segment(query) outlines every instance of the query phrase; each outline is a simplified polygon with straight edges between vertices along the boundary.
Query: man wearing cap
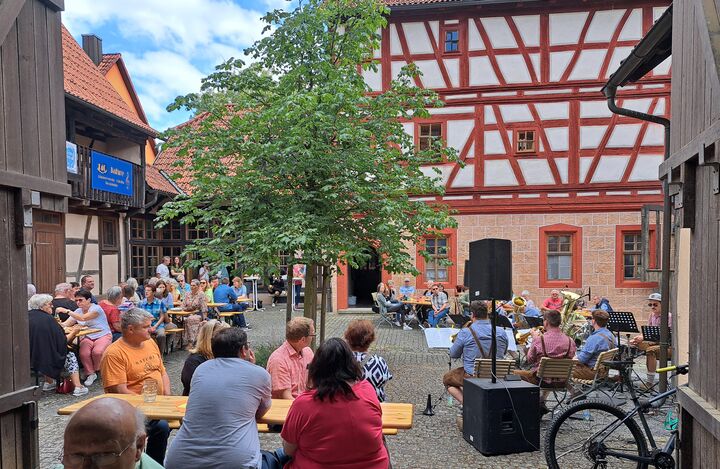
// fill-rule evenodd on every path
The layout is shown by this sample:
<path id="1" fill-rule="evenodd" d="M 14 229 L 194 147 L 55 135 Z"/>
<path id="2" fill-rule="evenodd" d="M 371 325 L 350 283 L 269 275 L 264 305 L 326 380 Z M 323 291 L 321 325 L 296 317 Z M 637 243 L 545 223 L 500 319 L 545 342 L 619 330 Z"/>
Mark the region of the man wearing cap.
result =
<path id="1" fill-rule="evenodd" d="M 660 347 L 658 342 L 646 341 L 642 335 L 637 335 L 630 340 L 630 345 L 635 346 L 646 353 L 646 358 L 647 372 L 645 384 L 644 388 L 649 389 L 653 387 L 656 379 L 657 359 Z M 651 293 L 647 299 L 648 303 L 647 305 L 650 311 L 647 322 L 647 326 L 660 326 L 661 322 L 661 304 L 662 298 L 660 293 Z M 668 354 L 671 354 L 671 348 L 668 348 Z M 669 315 L 669 323 L 671 323 L 671 315 Z"/>
<path id="2" fill-rule="evenodd" d="M 409 278 L 405 278 L 402 286 L 399 287 L 399 291 L 401 298 L 410 298 L 415 292 L 415 287 L 410 285 L 410 280 Z"/>

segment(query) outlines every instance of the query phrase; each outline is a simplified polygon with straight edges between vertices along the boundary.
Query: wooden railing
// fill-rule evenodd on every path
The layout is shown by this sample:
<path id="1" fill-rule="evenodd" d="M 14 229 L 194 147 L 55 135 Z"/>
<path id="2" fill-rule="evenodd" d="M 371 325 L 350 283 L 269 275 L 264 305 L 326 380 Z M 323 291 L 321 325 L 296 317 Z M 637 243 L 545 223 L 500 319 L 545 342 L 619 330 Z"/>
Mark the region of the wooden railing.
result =
<path id="1" fill-rule="evenodd" d="M 100 190 L 93 189 L 91 182 L 92 178 L 91 163 L 91 148 L 77 145 L 78 169 L 78 175 L 68 173 L 68 179 L 72 187 L 72 197 L 97 202 L 108 203 L 114 205 L 136 208 L 144 207 L 145 202 L 144 198 L 145 190 L 145 182 L 144 171 L 141 166 L 132 163 L 133 195 L 129 196 Z"/>

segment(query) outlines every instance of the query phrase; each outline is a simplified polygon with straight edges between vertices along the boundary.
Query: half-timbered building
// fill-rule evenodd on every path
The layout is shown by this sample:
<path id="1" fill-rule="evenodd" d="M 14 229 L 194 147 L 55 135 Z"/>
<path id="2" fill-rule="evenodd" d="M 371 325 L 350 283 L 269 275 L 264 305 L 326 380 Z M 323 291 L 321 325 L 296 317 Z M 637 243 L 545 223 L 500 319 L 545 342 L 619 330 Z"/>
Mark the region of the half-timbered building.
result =
<path id="1" fill-rule="evenodd" d="M 644 238 L 641 233 L 641 207 L 662 202 L 662 191 L 656 171 L 663 158 L 664 138 L 662 126 L 612 114 L 600 90 L 607 79 L 668 6 L 667 1 L 474 1 L 386 0 L 390 8 L 389 27 L 383 30 L 381 48 L 375 52 L 379 69 L 363 73 L 372 92 L 386 91 L 403 66 L 413 62 L 423 74 L 415 79 L 416 85 L 437 91 L 446 106 L 430 110 L 430 117 L 403 123 L 405 130 L 422 149 L 436 139 L 457 150 L 464 164 L 438 164 L 446 194 L 426 200 L 447 203 L 457 212 L 458 227 L 423 241 L 431 255 L 430 262 L 418 255 L 416 265 L 422 274 L 414 280 L 418 287 L 430 279 L 451 288 L 462 283 L 469 242 L 491 236 L 513 240 L 513 281 L 516 291 L 527 289 L 537 299 L 543 299 L 552 288 L 588 290 L 609 298 L 617 309 L 639 310 L 646 295 L 658 286 L 646 273 L 654 266 L 654 230 L 650 226 Z M 666 60 L 635 85 L 622 88 L 617 102 L 624 107 L 664 117 L 670 114 L 670 61 Z M 363 269 L 348 269 L 334 280 L 333 303 L 339 310 L 348 307 L 348 298 L 369 298 L 367 277 L 390 279 L 378 262 Z M 394 276 L 396 285 L 405 276 Z"/>

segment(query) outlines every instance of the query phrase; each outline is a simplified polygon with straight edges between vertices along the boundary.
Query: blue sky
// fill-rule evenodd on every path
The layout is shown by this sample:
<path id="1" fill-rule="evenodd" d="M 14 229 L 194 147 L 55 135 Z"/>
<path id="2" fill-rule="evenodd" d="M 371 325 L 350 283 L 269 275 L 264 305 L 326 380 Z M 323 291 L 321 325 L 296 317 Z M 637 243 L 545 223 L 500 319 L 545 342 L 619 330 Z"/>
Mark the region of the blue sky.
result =
<path id="1" fill-rule="evenodd" d="M 181 112 L 167 113 L 166 108 L 176 96 L 198 91 L 202 77 L 211 73 L 216 65 L 232 57 L 243 57 L 242 50 L 261 37 L 261 31 L 264 26 L 260 18 L 268 9 L 287 8 L 287 0 L 131 0 L 66 0 L 63 22 L 80 44 L 82 34 L 93 33 L 102 38 L 104 53 L 122 53 L 124 59 L 151 126 L 160 131 L 188 120 L 189 114 Z"/>

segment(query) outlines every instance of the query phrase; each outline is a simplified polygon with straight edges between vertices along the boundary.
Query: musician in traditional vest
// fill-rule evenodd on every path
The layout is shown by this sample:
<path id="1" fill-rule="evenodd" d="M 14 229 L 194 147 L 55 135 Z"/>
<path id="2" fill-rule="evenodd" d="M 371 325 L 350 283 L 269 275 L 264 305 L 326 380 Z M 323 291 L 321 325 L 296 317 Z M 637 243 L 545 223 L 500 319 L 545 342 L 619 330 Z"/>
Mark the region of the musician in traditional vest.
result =
<path id="1" fill-rule="evenodd" d="M 543 324 L 545 331 L 543 334 L 534 328 L 531 332 L 533 339 L 532 343 L 527 352 L 526 358 L 528 363 L 532 365 L 531 370 L 515 370 L 513 373 L 518 375 L 524 380 L 532 384 L 538 384 L 537 372 L 541 358 L 545 357 L 552 358 L 571 358 L 575 356 L 576 350 L 575 342 L 560 329 L 562 318 L 560 312 L 556 310 L 550 310 L 544 314 L 544 320 Z"/>
<path id="2" fill-rule="evenodd" d="M 463 358 L 463 366 L 446 373 L 443 378 L 443 383 L 454 398 L 461 403 L 463 402 L 463 381 L 465 377 L 472 377 L 474 370 L 474 362 L 476 358 L 491 358 L 492 327 L 488 318 L 488 309 L 484 302 L 476 300 L 470 303 L 471 316 L 472 322 L 469 326 L 461 329 L 450 349 L 450 358 Z M 502 359 L 505 355 L 508 345 L 508 340 L 503 328 L 496 328 L 496 340 L 497 344 L 496 359 Z"/>
<path id="3" fill-rule="evenodd" d="M 573 373 L 573 378 L 578 379 L 592 380 L 595 376 L 595 372 L 593 368 L 599 355 L 615 346 L 614 338 L 612 334 L 606 327 L 609 320 L 609 313 L 603 310 L 596 310 L 592 312 L 592 321 L 593 331 L 582 348 L 577 352 L 576 357 L 579 362 L 575 365 Z"/>

